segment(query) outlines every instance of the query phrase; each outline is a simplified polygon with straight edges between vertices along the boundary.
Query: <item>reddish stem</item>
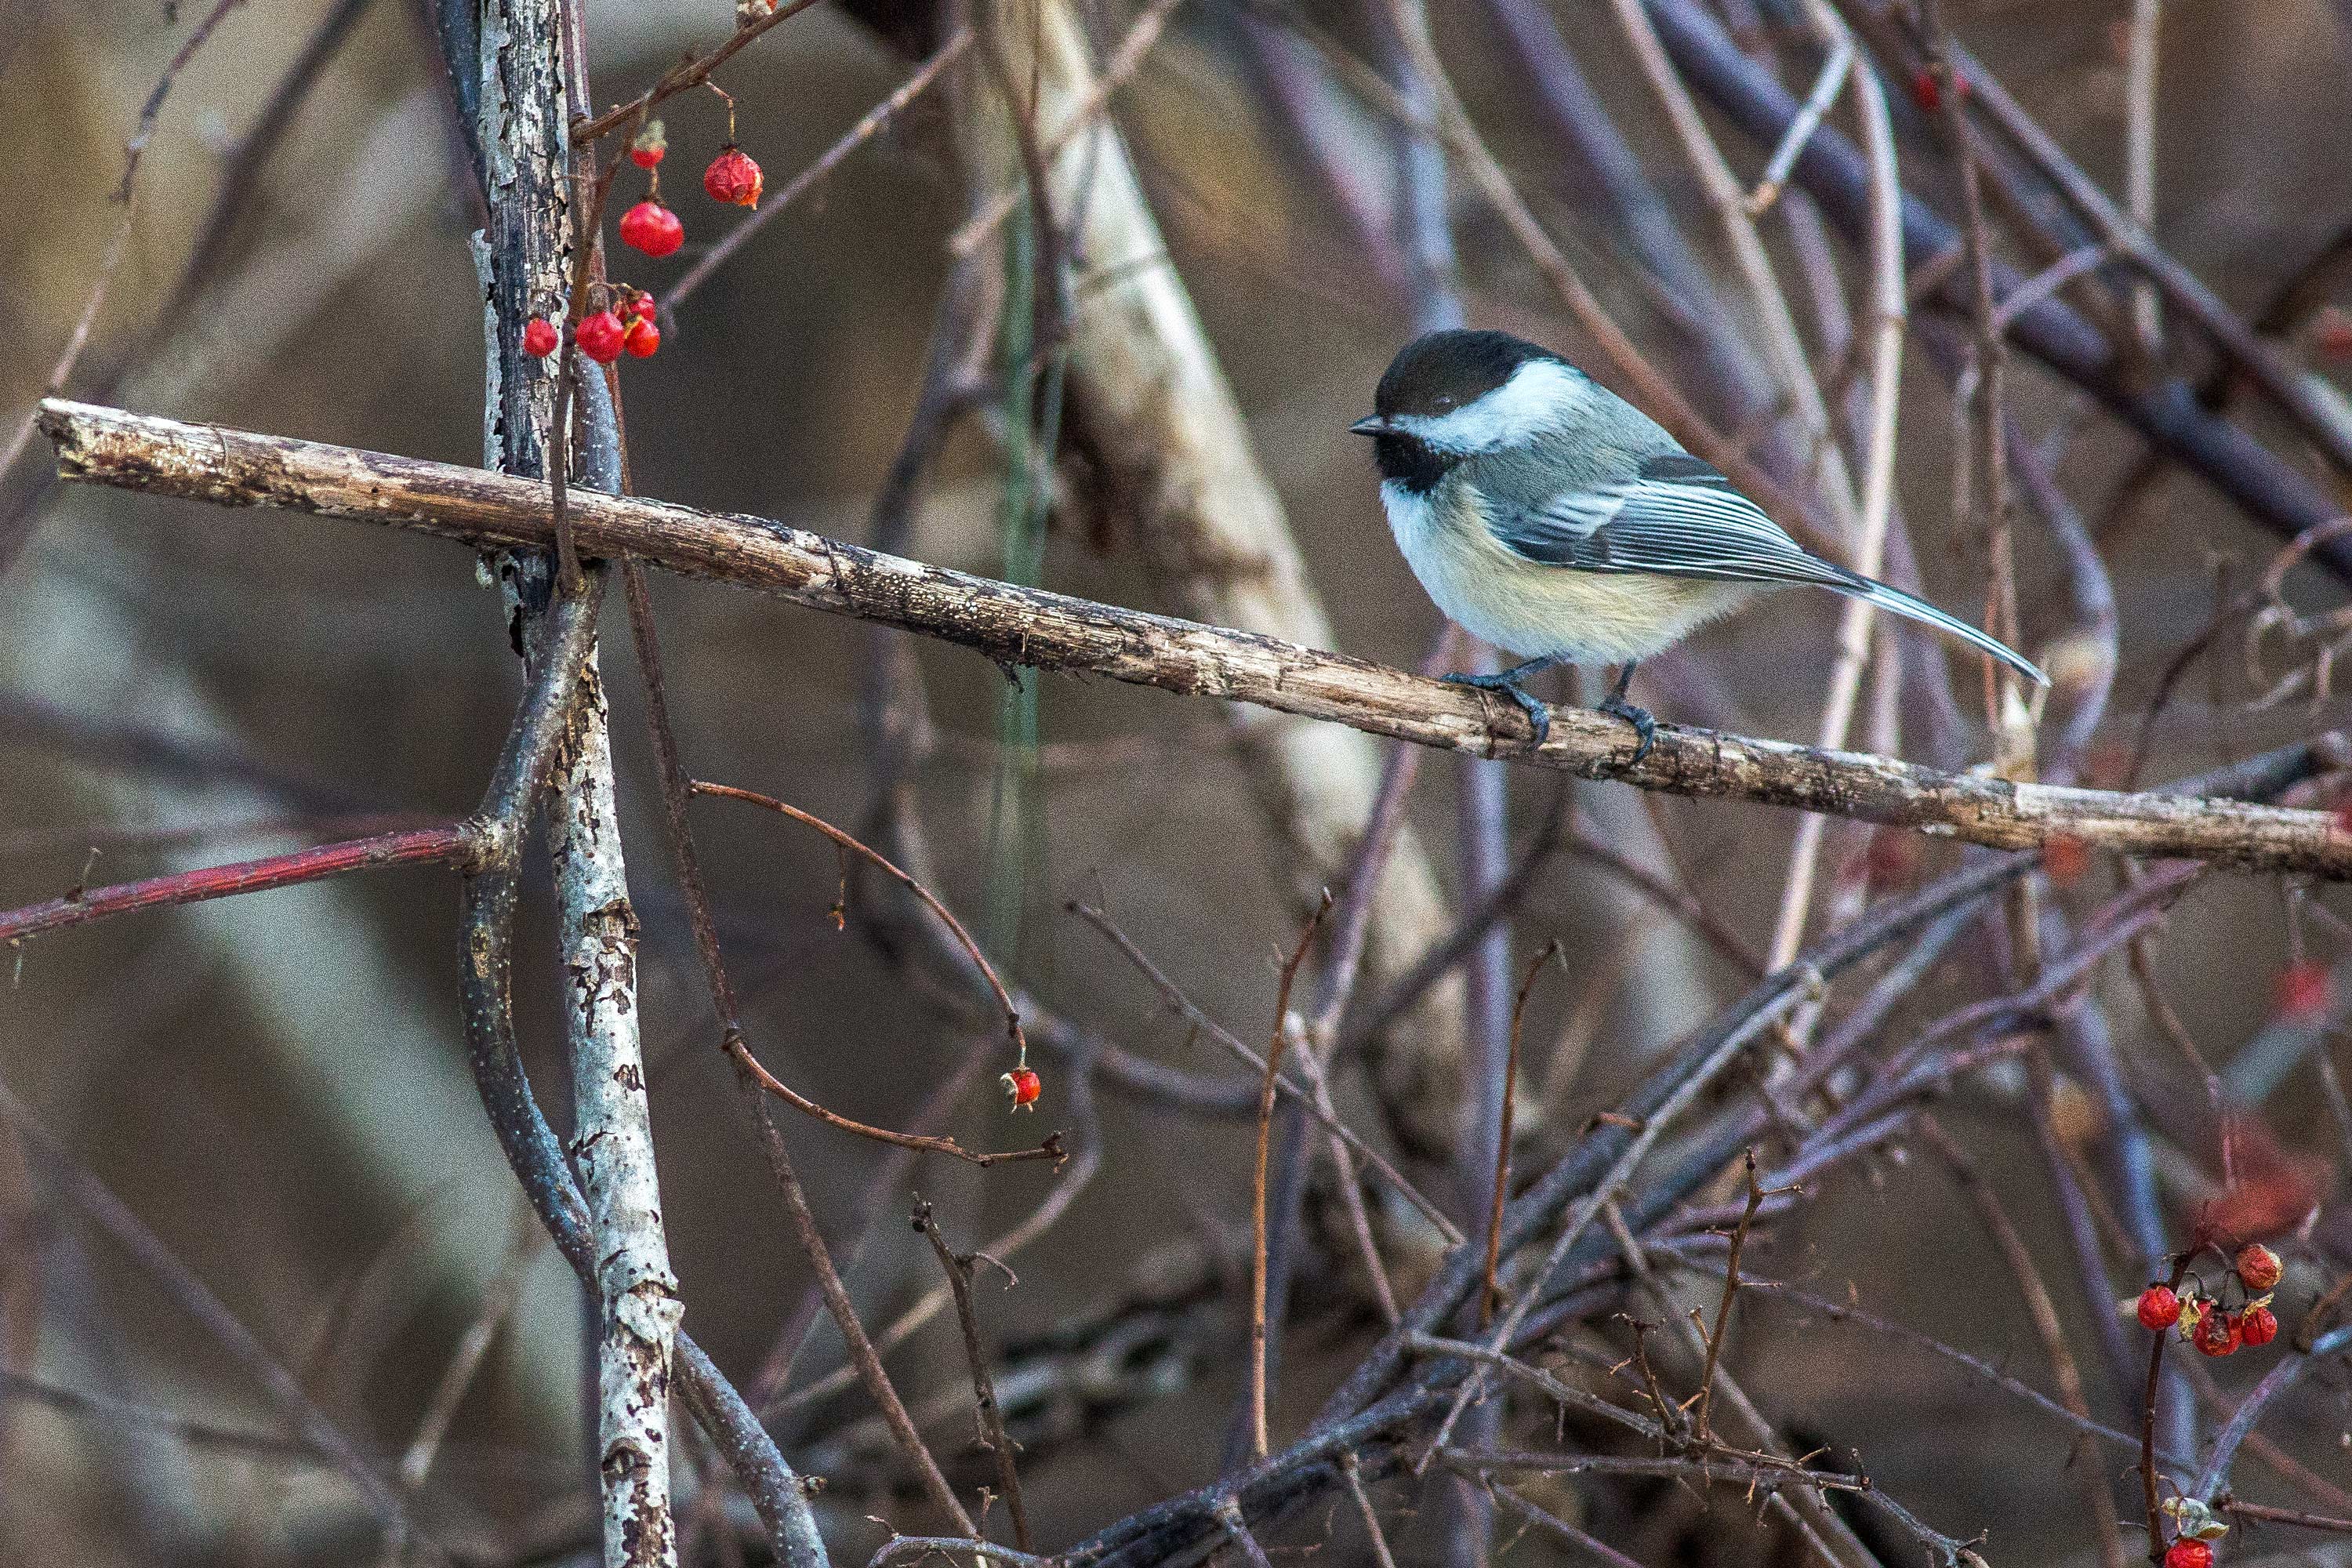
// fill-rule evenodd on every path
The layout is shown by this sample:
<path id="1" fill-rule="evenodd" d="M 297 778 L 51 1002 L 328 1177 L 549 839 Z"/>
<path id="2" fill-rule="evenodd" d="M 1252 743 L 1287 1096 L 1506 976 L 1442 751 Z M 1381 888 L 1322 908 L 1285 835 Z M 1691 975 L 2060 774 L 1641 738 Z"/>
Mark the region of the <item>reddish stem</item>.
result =
<path id="1" fill-rule="evenodd" d="M 222 865 L 69 894 L 0 914 L 0 942 L 8 942 L 137 910 L 201 902 L 238 894 L 311 882 L 359 870 L 396 865 L 456 862 L 471 856 L 474 837 L 467 826 L 452 824 L 434 827 L 404 830 L 320 846 L 278 856 Z"/>

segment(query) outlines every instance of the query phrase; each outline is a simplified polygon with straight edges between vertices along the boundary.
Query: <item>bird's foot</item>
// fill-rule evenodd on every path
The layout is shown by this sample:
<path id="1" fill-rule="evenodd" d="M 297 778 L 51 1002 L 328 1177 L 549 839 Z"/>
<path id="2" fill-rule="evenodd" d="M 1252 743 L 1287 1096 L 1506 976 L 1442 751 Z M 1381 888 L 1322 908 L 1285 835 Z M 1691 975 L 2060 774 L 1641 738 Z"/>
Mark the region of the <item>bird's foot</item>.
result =
<path id="1" fill-rule="evenodd" d="M 1633 727 L 1639 742 L 1625 766 L 1637 765 L 1651 751 L 1654 743 L 1655 725 L 1650 711 L 1631 703 L 1623 697 L 1622 689 L 1612 692 L 1599 704 L 1598 710 L 1624 721 Z"/>
<path id="2" fill-rule="evenodd" d="M 1531 748 L 1540 748 L 1548 738 L 1549 722 L 1548 706 L 1519 685 L 1515 678 L 1522 673 L 1524 668 L 1490 674 L 1470 673 L 1453 673 L 1441 677 L 1445 682 L 1503 693 L 1522 710 L 1529 721 L 1533 733 Z"/>

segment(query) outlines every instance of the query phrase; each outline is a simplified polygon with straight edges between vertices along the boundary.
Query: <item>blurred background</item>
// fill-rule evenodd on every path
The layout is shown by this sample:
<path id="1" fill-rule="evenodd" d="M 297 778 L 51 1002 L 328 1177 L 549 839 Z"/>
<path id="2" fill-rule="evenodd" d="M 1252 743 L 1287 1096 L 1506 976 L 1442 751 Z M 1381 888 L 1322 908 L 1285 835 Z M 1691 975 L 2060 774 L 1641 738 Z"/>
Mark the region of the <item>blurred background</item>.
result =
<path id="1" fill-rule="evenodd" d="M 415 1515 L 466 1563 L 593 1561 L 593 1428 L 580 1289 L 520 1203 L 467 1077 L 457 1023 L 455 891 L 433 868 L 163 910 L 24 944 L 0 993 L 0 1080 L 23 1111 L 0 1133 L 0 1556 L 12 1563 L 333 1563 L 377 1560 L 375 1528 L 270 1395 L 120 1237 L 62 1195 L 69 1167 L 106 1187 L 388 1474 L 415 1449 L 468 1331 L 496 1329 L 419 1475 Z M 446 542 L 63 487 L 37 437 L 0 480 L 0 904 L 459 816 L 474 808 L 521 686 L 498 596 Z M 467 240 L 478 203 L 429 17 L 408 0 L 246 0 L 178 74 L 138 166 L 127 244 L 65 384 L 144 412 L 462 463 L 479 463 L 484 314 Z M 1441 630 L 1389 538 L 1349 424 L 1427 303 L 1368 239 L 1416 144 L 1310 37 L 1398 75 L 1381 6 L 1183 5 L 1111 102 L 1336 647 L 1417 666 Z M 1064 900 L 1101 908 L 1208 1015 L 1262 1044 L 1308 870 L 1264 805 L 1248 736 L 1208 704 L 1109 683 L 1046 679 L 1034 760 L 1041 845 L 1009 871 L 1001 833 L 1003 676 L 963 651 L 916 645 L 930 732 L 900 782 L 933 887 L 969 918 L 1011 877 L 1028 889 L 1019 981 L 1070 1028 L 1203 1077 L 1241 1079 Z M 670 310 L 660 354 L 624 363 L 632 487 L 865 542 L 970 206 L 952 90 L 924 94 Z M 1087 1151 L 1055 1225 L 981 1303 L 1047 1549 L 1213 1477 L 1240 1385 L 1251 1131 L 1099 1081 L 1075 1108 L 1051 1051 L 1038 1130 Z M 2274 516 L 2170 465 L 2022 352 L 2006 398 L 2034 474 L 2047 477 L 2113 583 L 2112 656 L 2087 651 L 2082 582 L 2039 503 L 2016 506 L 2021 644 L 2061 676 L 2042 743 L 2110 668 L 2113 687 L 2070 746 L 2094 782 L 2158 782 L 2287 744 L 2342 722 L 2326 672 L 2344 584 L 2306 564 L 2262 583 L 2285 540 Z M 1735 254 L 1613 8 L 1555 0 L 1549 19 L 1629 163 L 1571 140 L 1518 0 L 1431 8 L 1433 35 L 1471 118 L 1567 262 L 1703 414 L 1801 493 Z M 2352 367 L 2352 9 L 2323 0 L 2164 0 L 2148 143 L 2163 250 L 2259 331 L 2299 386 L 2338 419 Z M 1508 916 L 1512 975 L 1556 938 L 1568 962 L 1532 994 L 1522 1160 L 1534 1170 L 1748 979 L 1733 954 L 1770 949 L 1797 819 L 1764 807 L 1576 784 L 1570 841 L 1537 857 Z M 697 805 L 722 927 L 761 1059 L 795 1087 L 868 1122 L 912 1126 L 936 1090 L 977 1062 L 942 1124 L 970 1147 L 1013 1145 L 994 1081 L 1003 1043 L 814 834 L 719 802 Z M 1732 1349 L 1746 1384 L 1792 1434 L 2001 1563 L 2097 1561 L 2075 1466 L 2105 1477 L 2135 1521 L 2137 1479 L 1946 1361 L 1759 1303 Z M 660 824 L 635 665 L 616 616 L 606 648 L 663 1184 L 688 1327 L 739 1383 L 754 1382 L 809 1286 L 719 1056 Z M 80 320 L 126 209 L 113 197 L 141 107 L 208 5 L 16 0 L 0 27 L 18 155 L 0 162 L 0 386 L 13 435 Z M 2246 1119 L 2243 1148 L 2276 1173 L 2295 1303 L 2343 1271 L 2325 1225 L 2341 1199 L 2347 1131 L 2331 1117 L 2311 1037 L 2280 1045 L 2281 981 L 2325 977 L 2345 948 L 2342 893 L 2216 876 L 2148 945 L 2180 1030 L 2220 1067 Z M 873 633 L 705 583 L 656 580 L 675 718 L 689 768 L 855 826 L 876 780 L 862 700 Z M 2049 1387 L 2005 1261 L 1944 1165 L 1899 1142 L 1825 1180 L 1752 1266 L 1844 1299 Z M 902 1214 L 917 1189 L 966 1248 L 1000 1236 L 1074 1179 L 1042 1165 L 884 1167 L 885 1151 L 806 1121 L 784 1126 L 869 1324 L 886 1324 L 937 1282 Z M 2123 200 L 2134 5 L 1947 0 L 1953 34 L 2090 179 Z M 820 5 L 746 49 L 721 75 L 772 194 L 905 79 L 937 33 Z M 1635 693 L 1666 720 L 1810 742 L 1820 722 L 1838 606 L 1797 596 L 1646 665 Z M 1964 316 L 1924 310 L 1903 364 L 1897 507 L 1929 596 L 1981 612 L 1988 546 L 1967 505 L 1969 415 L 1953 384 L 1971 338 Z M 2118 957 L 2093 992 L 2143 1104 L 2185 1107 L 2153 1154 L 2175 1246 L 2226 1174 L 2196 1072 Z M 925 1517 L 854 1385 L 778 1407 L 789 1458 L 830 1479 L 820 1503 L 837 1562 Z M 1941 1111 L 2044 1261 L 2064 1323 L 2089 1358 L 2105 1303 L 2090 1299 L 2010 1079 L 1970 1082 Z M 1444 189 L 1464 314 L 1556 347 L 1633 391 L 1459 168 Z M 1800 1561 L 1736 1493 L 1620 1494 L 1550 1501 L 1643 1563 Z M 1794 190 L 1757 222 L 1839 415 L 1864 375 L 1830 329 L 1863 312 L 1864 254 Z M 1902 642 L 1906 677 L 1881 668 L 1853 742 L 1954 768 L 1994 752 L 1974 664 Z M 1133 510 L 1078 471 L 1047 530 L 1043 581 L 1133 605 L 1200 612 L 1171 586 Z M 2273 461 L 2315 494 L 2341 494 L 2306 433 L 2168 305 L 2116 383 L 2203 385 Z M 1380 1324 L 1333 1229 L 1301 1264 L 1275 1412 L 1294 1435 Z M 992 408 L 949 437 L 914 511 L 906 553 L 998 572 L 1003 422 Z M 719 0 L 589 1 L 589 58 L 601 106 L 731 25 Z M 614 272 L 662 294 L 747 216 L 694 188 L 728 109 L 706 91 L 663 105 L 687 247 Z M 932 1321 L 889 1364 L 960 1488 L 987 1480 L 952 1322 Z M 1952 222 L 1960 184 L 1911 66 L 1867 37 L 1906 186 Z M 2340 1363 L 2313 1370 L 2263 1430 L 2324 1486 L 2352 1489 Z M 1459 759 L 1433 755 L 1406 808 L 1438 900 L 1457 912 L 1473 816 Z M 554 946 L 542 870 L 527 889 L 518 1005 L 539 1083 L 563 1104 Z M 1991 201 L 2000 253 L 2027 276 L 2058 258 L 2019 236 L 2081 224 L 2003 143 Z M 1948 850 L 1833 831 L 1823 871 L 1858 901 L 1957 862 Z M 1700 5 L 1801 97 L 1823 58 L 1804 13 Z M 1335 1087 L 1349 1120 L 1448 1194 L 1445 1156 L 1375 1074 Z M 1998 986 L 1998 934 L 1971 938 L 1897 1004 L 1915 1024 Z M 2049 286 L 2122 339 L 2132 330 L 2133 279 L 2086 262 Z M 2105 1170 L 2096 1099 L 2062 1060 L 2054 1123 Z M 1511 771 L 1509 843 L 1528 846 L 1556 810 L 1555 774 Z M 2235 1561 L 2344 1561 L 2346 1536 L 2256 1530 Z M 688 1542 L 698 1562 L 761 1551 L 715 1497 Z M 1359 1555 L 1327 1497 L 1269 1538 Z M 1414 1561 L 1456 1560 L 1437 1510 L 1399 1518 L 1394 1541 Z M 821 1321 L 782 1389 L 815 1386 L 843 1363 Z M 1770 152 L 1706 106 L 1727 159 L 1751 184 Z M 2114 868 L 2045 889 L 2053 907 L 2096 908 Z M 1136 18 L 1119 3 L 1082 20 L 1106 58 Z M 2261 1370 L 2222 1363 L 2203 1433 Z M 1433 1255 L 1395 1215 L 1402 1293 Z M 2137 1432 L 2137 1415 L 2093 1371 L 2097 1419 Z M 1647 866 L 1683 905 L 1643 895 L 1603 857 Z M 725 1476 L 686 1443 L 683 1495 Z M 2143 1282 L 2140 1259 L 2111 1245 L 2118 1295 Z M 1661 233 L 1677 235 L 1691 278 L 1660 270 Z"/>

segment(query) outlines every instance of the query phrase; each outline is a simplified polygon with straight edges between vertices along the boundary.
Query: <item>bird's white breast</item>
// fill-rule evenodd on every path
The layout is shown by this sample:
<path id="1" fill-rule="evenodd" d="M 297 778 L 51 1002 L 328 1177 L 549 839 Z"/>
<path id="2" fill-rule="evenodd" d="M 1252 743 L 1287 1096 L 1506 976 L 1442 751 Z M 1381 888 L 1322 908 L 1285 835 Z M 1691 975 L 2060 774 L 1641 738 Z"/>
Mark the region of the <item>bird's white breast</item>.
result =
<path id="1" fill-rule="evenodd" d="M 1601 573 L 1537 563 L 1508 550 L 1493 537 L 1472 498 L 1456 483 L 1444 482 L 1425 495 L 1415 495 L 1398 481 L 1381 485 L 1382 504 L 1396 542 L 1424 588 L 1442 611 L 1474 635 L 1520 658 L 1549 657 L 1578 664 L 1622 663 L 1644 658 L 1674 644 L 1699 625 L 1737 606 L 1755 591 L 1753 585 L 1634 574 Z"/>

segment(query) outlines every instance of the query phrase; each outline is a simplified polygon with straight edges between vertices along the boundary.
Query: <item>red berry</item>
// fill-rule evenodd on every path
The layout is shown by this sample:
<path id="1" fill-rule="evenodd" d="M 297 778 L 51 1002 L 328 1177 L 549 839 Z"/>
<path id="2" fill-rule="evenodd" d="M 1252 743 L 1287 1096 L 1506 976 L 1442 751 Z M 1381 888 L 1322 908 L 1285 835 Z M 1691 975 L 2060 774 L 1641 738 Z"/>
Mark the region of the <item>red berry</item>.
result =
<path id="1" fill-rule="evenodd" d="M 657 312 L 656 301 L 651 294 L 642 291 L 637 291 L 625 296 L 618 308 L 619 312 L 626 319 L 655 319 Z"/>
<path id="2" fill-rule="evenodd" d="M 2276 1253 L 2262 1244 L 2250 1244 L 2239 1250 L 2234 1266 L 2237 1273 L 2249 1290 L 2258 1294 L 2269 1291 L 2277 1286 L 2283 1275 L 2283 1263 Z"/>
<path id="3" fill-rule="evenodd" d="M 683 225 L 675 213 L 656 200 L 648 199 L 633 205 L 621 218 L 618 227 L 622 241 L 652 258 L 663 258 L 677 250 L 684 242 Z"/>
<path id="4" fill-rule="evenodd" d="M 2176 1324 L 2181 1314 L 2181 1304 L 2175 1291 L 2162 1285 L 2151 1285 L 2137 1299 L 2136 1312 L 2138 1321 L 2149 1331 L 2160 1331 Z"/>
<path id="5" fill-rule="evenodd" d="M 582 353 L 596 363 L 605 364 L 613 363 L 623 353 L 625 331 L 618 317 L 609 310 L 600 311 L 583 320 L 576 330 L 575 338 Z"/>
<path id="6" fill-rule="evenodd" d="M 1032 1110 L 1041 1092 L 1042 1083 L 1034 1070 L 1023 1067 L 1003 1075 L 1000 1081 L 1010 1098 L 1013 1110 Z"/>
<path id="7" fill-rule="evenodd" d="M 2213 1557 L 2210 1546 L 2202 1541 L 2182 1538 L 2175 1541 L 2166 1552 L 2163 1568 L 2210 1568 Z"/>
<path id="8" fill-rule="evenodd" d="M 706 170 L 703 182 L 707 193 L 716 201 L 755 208 L 761 192 L 763 175 L 758 163 L 731 142 L 723 147 Z"/>
<path id="9" fill-rule="evenodd" d="M 2199 1352 L 2210 1357 L 2223 1357 L 2240 1349 L 2242 1338 L 2242 1326 L 2238 1314 L 2224 1312 L 2217 1310 L 2205 1313 L 2191 1336 L 2191 1342 Z"/>
<path id="10" fill-rule="evenodd" d="M 2267 1306 L 2257 1305 L 2249 1308 L 2242 1315 L 2242 1333 L 2243 1344 L 2252 1347 L 2258 1347 L 2268 1343 L 2276 1337 L 2279 1326 L 2274 1312 Z"/>
<path id="11" fill-rule="evenodd" d="M 1916 72 L 1911 84 L 1911 97 L 1923 112 L 1934 113 L 1940 108 L 1943 100 L 1941 83 L 1937 71 L 1924 66 Z M 1969 84 L 1966 77 L 1954 70 L 1951 79 L 1956 100 L 1964 102 L 1969 95 Z"/>
<path id="12" fill-rule="evenodd" d="M 630 150 L 631 160 L 639 167 L 650 170 L 661 163 L 666 153 L 666 142 L 662 122 L 656 119 L 648 122 L 633 141 Z"/>
<path id="13" fill-rule="evenodd" d="M 2322 358 L 2334 362 L 2341 362 L 2352 358 L 2352 317 L 2338 307 L 2329 306 L 2321 311 L 2314 330 L 2315 346 Z"/>
<path id="14" fill-rule="evenodd" d="M 2284 1020 L 2293 1023 L 2314 1023 L 2327 1012 L 2332 999 L 2332 980 L 2327 966 L 2307 958 L 2290 964 L 2280 973 L 2276 985 L 2276 1007 Z"/>
<path id="15" fill-rule="evenodd" d="M 2063 888 L 2076 881 L 2088 868 L 2090 858 L 2089 848 L 2081 838 L 2060 834 L 2048 838 L 2043 847 L 2044 866 L 2050 880 L 2053 886 Z"/>
<path id="16" fill-rule="evenodd" d="M 1865 867 L 1871 885 L 1881 889 L 1905 887 L 1916 880 L 1922 860 L 1918 835 L 1884 826 L 1874 831 L 1865 852 Z"/>
<path id="17" fill-rule="evenodd" d="M 561 339 L 557 329 L 546 320 L 535 318 L 527 322 L 522 336 L 522 345 L 526 353 L 534 357 L 544 358 L 553 353 L 560 345 Z"/>
<path id="18" fill-rule="evenodd" d="M 656 323 L 649 317 L 640 316 L 633 321 L 627 329 L 625 340 L 625 347 L 630 355 L 642 358 L 650 357 L 658 350 L 661 335 Z"/>

